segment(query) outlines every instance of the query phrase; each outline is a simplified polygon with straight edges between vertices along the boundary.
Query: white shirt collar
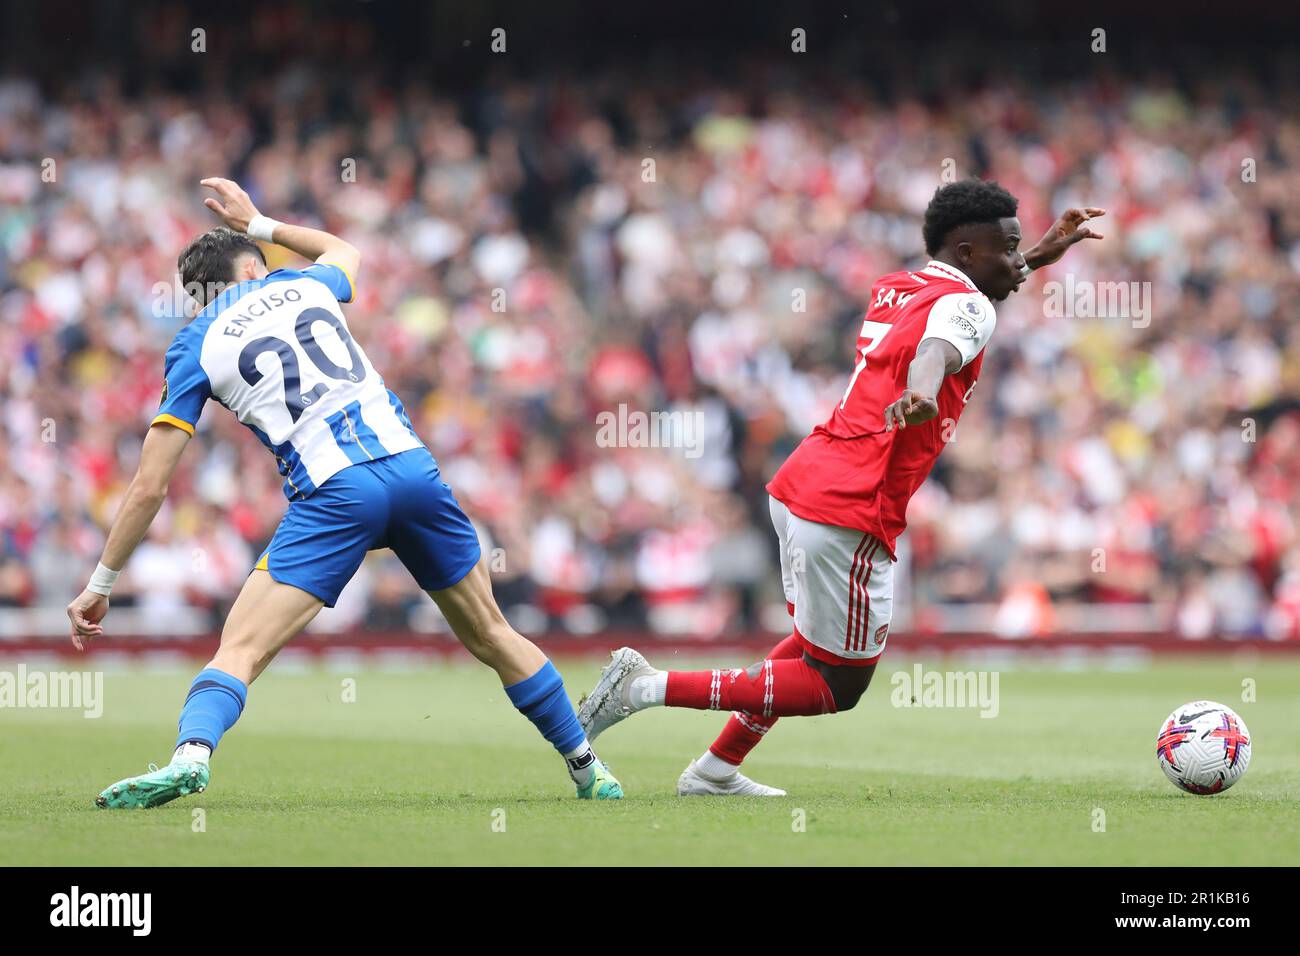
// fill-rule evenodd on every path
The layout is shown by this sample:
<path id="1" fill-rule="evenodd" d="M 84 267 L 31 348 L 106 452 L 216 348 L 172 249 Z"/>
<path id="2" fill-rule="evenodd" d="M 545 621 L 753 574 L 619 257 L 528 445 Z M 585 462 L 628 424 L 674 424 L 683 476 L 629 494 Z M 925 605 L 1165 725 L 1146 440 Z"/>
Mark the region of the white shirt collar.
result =
<path id="1" fill-rule="evenodd" d="M 952 265 L 935 260 L 930 260 L 922 271 L 925 274 L 953 279 L 962 282 L 975 291 L 979 291 L 974 283 L 962 272 Z"/>

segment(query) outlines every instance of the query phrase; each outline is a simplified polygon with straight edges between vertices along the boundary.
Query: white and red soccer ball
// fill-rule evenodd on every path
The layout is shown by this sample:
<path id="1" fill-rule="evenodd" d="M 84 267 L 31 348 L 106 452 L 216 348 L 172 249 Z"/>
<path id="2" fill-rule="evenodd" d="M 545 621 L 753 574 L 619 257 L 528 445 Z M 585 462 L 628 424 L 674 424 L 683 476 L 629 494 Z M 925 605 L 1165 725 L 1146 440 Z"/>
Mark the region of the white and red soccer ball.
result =
<path id="1" fill-rule="evenodd" d="M 1246 724 L 1232 709 L 1216 702 L 1202 700 L 1188 703 L 1176 709 L 1163 723 L 1157 735 L 1156 753 L 1161 769 L 1176 786 L 1190 793 L 1204 795 L 1223 792 L 1235 784 L 1245 773 L 1250 760 L 1251 740 Z"/>

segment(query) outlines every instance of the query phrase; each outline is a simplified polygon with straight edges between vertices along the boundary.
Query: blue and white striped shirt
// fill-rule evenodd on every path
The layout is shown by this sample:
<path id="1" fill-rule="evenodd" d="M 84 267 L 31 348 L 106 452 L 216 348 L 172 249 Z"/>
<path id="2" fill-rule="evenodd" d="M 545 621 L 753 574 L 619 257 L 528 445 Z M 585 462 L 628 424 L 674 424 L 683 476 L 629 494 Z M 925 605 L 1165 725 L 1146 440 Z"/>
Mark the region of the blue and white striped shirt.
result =
<path id="1" fill-rule="evenodd" d="M 166 354 L 164 396 L 154 423 L 164 422 L 193 433 L 205 403 L 211 397 L 232 411 L 275 454 L 289 500 L 305 497 L 343 468 L 423 446 L 397 397 L 387 387 L 349 331 L 339 303 L 352 301 L 352 280 L 336 265 L 315 264 L 301 271 L 284 269 L 227 288 L 175 337 Z"/>

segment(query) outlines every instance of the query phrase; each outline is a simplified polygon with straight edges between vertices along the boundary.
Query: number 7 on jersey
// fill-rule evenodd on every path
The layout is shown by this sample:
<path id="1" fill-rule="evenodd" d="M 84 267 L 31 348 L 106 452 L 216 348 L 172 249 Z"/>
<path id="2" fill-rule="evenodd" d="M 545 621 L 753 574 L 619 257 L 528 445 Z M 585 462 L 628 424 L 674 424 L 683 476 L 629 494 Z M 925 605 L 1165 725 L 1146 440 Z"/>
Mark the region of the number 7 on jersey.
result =
<path id="1" fill-rule="evenodd" d="M 859 338 L 869 338 L 870 342 L 859 347 L 860 358 L 851 377 L 840 405 L 843 409 L 858 377 L 865 368 L 867 363 L 867 355 L 877 348 L 893 325 L 867 319 L 863 323 Z"/>

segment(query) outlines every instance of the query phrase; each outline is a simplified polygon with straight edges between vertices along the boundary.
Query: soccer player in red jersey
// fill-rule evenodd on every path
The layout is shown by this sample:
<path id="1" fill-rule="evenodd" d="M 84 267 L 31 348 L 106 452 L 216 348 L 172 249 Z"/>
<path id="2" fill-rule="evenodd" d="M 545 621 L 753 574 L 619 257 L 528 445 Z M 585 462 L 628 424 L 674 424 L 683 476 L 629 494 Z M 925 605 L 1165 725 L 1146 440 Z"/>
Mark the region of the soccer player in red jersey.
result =
<path id="1" fill-rule="evenodd" d="M 858 361 L 843 396 L 828 419 L 803 440 L 768 484 L 771 516 L 779 539 L 782 579 L 794 629 L 764 660 L 746 669 L 659 672 L 631 647 L 616 651 L 591 694 L 582 703 L 578 716 L 590 739 L 636 711 L 656 706 L 734 711 L 721 736 L 679 777 L 679 795 L 785 795 L 739 774 L 739 765 L 779 717 L 840 712 L 853 708 L 867 688 L 887 639 L 891 617 L 895 542 L 904 529 L 907 503 L 928 475 L 972 395 L 996 320 L 994 305 L 1018 289 L 1030 271 L 1058 260 L 1074 242 L 1101 237 L 1085 224 L 1105 211 L 1094 207 L 1068 210 L 1032 249 L 1022 253 L 1016 198 L 994 181 L 966 180 L 938 188 L 926 210 L 922 232 L 930 262 L 918 270 L 891 273 L 875 282 L 857 342 Z"/>

